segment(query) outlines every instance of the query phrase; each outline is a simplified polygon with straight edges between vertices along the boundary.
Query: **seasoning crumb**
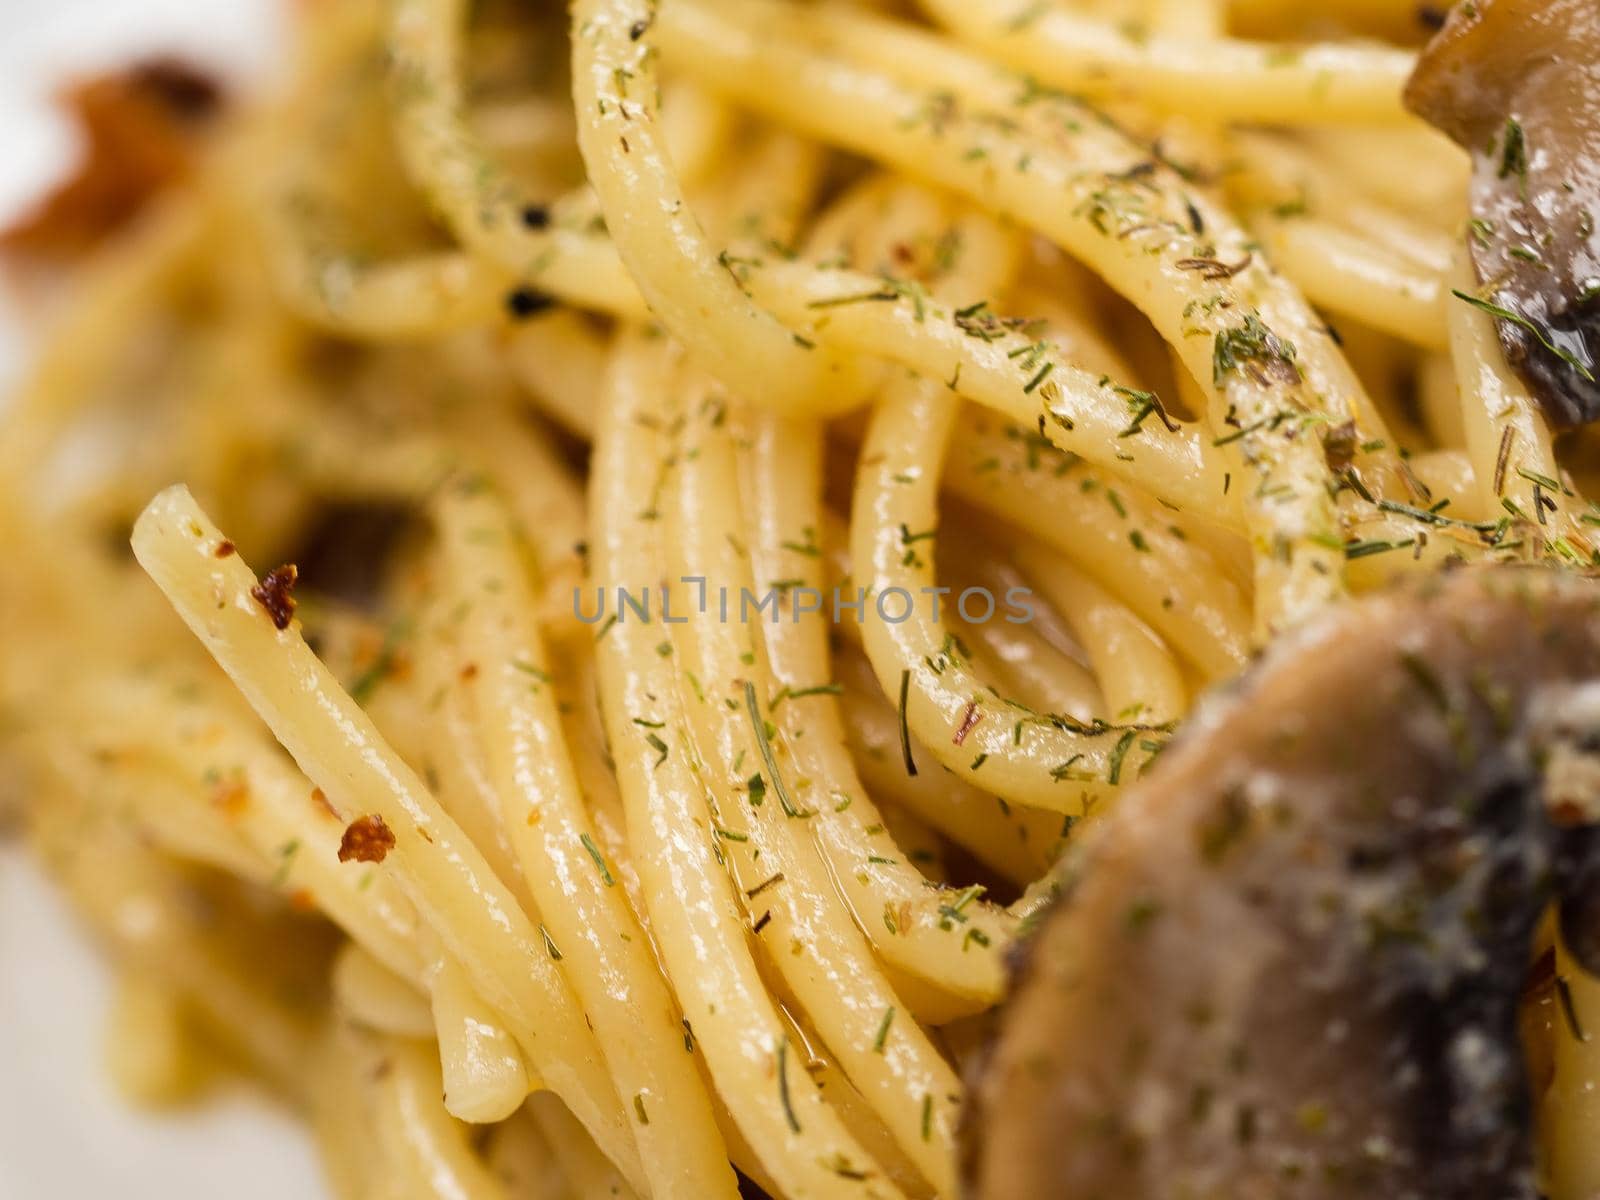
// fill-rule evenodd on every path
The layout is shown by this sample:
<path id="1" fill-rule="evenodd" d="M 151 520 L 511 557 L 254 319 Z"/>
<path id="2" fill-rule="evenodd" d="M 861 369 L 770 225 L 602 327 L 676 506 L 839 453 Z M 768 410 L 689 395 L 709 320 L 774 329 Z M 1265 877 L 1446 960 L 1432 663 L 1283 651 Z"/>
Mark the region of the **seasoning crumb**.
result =
<path id="1" fill-rule="evenodd" d="M 395 844 L 395 836 L 380 815 L 368 814 L 355 819 L 344 831 L 338 851 L 339 862 L 355 861 L 381 863 Z"/>
<path id="2" fill-rule="evenodd" d="M 526 286 L 515 288 L 506 295 L 506 307 L 513 318 L 521 320 L 530 318 L 549 309 L 555 305 L 555 299 L 549 295 Z"/>
<path id="3" fill-rule="evenodd" d="M 972 730 L 982 719 L 983 715 L 978 709 L 977 700 L 970 700 L 967 706 L 962 719 L 952 739 L 953 743 L 958 746 L 962 745 Z"/>
<path id="4" fill-rule="evenodd" d="M 271 571 L 255 586 L 251 588 L 251 596 L 266 610 L 277 630 L 286 630 L 296 610 L 296 602 L 292 593 L 298 578 L 298 568 L 290 562 Z"/>
<path id="5" fill-rule="evenodd" d="M 215 557 L 219 559 L 224 559 L 233 555 L 236 551 L 235 544 L 228 540 L 224 539 L 218 543 L 213 552 Z"/>

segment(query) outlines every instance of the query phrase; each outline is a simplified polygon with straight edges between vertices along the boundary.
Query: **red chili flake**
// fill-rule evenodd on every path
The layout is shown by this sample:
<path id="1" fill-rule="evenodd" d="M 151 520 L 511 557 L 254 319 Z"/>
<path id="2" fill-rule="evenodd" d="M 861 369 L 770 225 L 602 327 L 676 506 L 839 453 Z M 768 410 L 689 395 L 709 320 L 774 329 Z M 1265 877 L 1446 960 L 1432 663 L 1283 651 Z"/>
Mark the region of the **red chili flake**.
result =
<path id="1" fill-rule="evenodd" d="M 368 814 L 358 818 L 345 829 L 338 852 L 339 862 L 354 861 L 380 863 L 395 844 L 395 837 L 380 815 Z"/>
<path id="2" fill-rule="evenodd" d="M 233 555 L 236 551 L 235 544 L 228 540 L 224 539 L 219 542 L 214 550 L 214 556 L 219 559 L 224 559 Z"/>
<path id="3" fill-rule="evenodd" d="M 297 605 L 292 592 L 298 578 L 298 569 L 293 563 L 280 566 L 267 574 L 258 585 L 251 588 L 251 595 L 267 611 L 276 629 L 283 630 L 289 626 Z"/>
<path id="4" fill-rule="evenodd" d="M 953 744 L 961 746 L 971 731 L 983 718 L 984 714 L 978 711 L 976 700 L 969 702 L 960 725 L 953 736 Z"/>
<path id="5" fill-rule="evenodd" d="M 40 264 L 69 264 L 134 220 L 154 196 L 192 176 L 200 160 L 205 134 L 222 105 L 222 92 L 215 79 L 178 59 L 161 58 L 85 79 L 71 87 L 61 99 L 79 129 L 85 152 L 74 174 L 22 220 L 0 231 L 0 252 Z"/>
<path id="6" fill-rule="evenodd" d="M 479 669 L 475 663 L 468 663 L 461 668 L 459 672 L 459 677 L 462 682 L 469 682 L 477 677 Z"/>
<path id="7" fill-rule="evenodd" d="M 218 784 L 211 795 L 211 804 L 229 815 L 236 815 L 243 812 L 248 805 L 249 791 L 247 784 L 241 780 L 228 780 Z"/>

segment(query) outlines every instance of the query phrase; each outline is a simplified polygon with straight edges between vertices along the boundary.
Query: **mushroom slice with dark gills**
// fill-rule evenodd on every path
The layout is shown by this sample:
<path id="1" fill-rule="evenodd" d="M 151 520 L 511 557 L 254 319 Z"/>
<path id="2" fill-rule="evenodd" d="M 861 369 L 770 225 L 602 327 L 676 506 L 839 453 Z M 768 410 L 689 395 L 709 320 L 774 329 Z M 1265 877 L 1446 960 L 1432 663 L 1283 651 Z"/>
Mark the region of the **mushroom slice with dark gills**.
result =
<path id="1" fill-rule="evenodd" d="M 1592 901 L 1600 848 L 1600 581 L 1538 569 L 1500 567 L 1448 573 L 1341 609 L 1274 647 L 1242 681 L 1209 700 L 1152 770 L 1063 865 L 1062 897 L 1045 912 L 1020 952 L 1014 986 L 974 1077 L 962 1142 L 968 1194 L 981 1200 L 1259 1200 L 1382 1197 L 1386 1200 L 1535 1200 L 1531 1105 L 1516 1017 L 1538 921 L 1561 898 L 1570 947 L 1593 966 Z"/>
<path id="2" fill-rule="evenodd" d="M 1593 0 L 1478 0 L 1456 4 L 1441 32 L 1422 55 L 1406 94 L 1407 104 L 1473 154 L 1471 251 L 1482 291 L 1471 299 L 1495 313 L 1506 357 L 1533 390 L 1554 426 L 1572 426 L 1600 418 L 1600 85 L 1600 5 Z"/>

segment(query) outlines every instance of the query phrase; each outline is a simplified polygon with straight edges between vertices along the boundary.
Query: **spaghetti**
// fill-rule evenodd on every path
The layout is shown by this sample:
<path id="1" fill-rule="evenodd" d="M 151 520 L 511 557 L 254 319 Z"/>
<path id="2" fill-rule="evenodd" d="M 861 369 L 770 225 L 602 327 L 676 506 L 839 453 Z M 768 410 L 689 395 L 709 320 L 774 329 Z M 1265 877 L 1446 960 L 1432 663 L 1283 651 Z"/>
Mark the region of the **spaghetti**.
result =
<path id="1" fill-rule="evenodd" d="M 1197 695 L 1348 595 L 1457 562 L 1600 562 L 1586 439 L 1561 442 L 1501 352 L 1491 313 L 1465 302 L 1466 161 L 1401 107 L 1414 46 L 1425 34 L 1382 5 L 1069 0 L 575 0 L 573 6 L 461 0 L 328 0 L 299 7 L 299 44 L 281 93 L 230 117 L 189 177 L 84 265 L 0 436 L 0 526 L 9 550 L 0 597 L 0 747 L 23 781 L 28 832 L 125 972 L 135 1091 L 172 1095 L 204 1038 L 219 1039 L 309 1116 L 341 1197 L 735 1197 L 955 1196 L 963 1079 L 1007 986 L 1007 953 L 1061 887 L 1057 861 L 1160 757 Z M 1589 1051 L 1549 1031 L 1552 1196 L 1588 1196 L 1600 1165 L 1573 1126 Z"/>

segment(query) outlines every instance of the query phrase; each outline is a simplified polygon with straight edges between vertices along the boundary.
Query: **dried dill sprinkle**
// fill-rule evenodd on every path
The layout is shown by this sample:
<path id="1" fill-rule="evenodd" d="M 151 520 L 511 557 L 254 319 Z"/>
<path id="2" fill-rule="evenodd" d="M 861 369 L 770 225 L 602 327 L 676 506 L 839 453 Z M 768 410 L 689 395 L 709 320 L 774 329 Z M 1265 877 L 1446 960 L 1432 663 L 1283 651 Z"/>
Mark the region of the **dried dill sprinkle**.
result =
<path id="1" fill-rule="evenodd" d="M 589 833 L 583 832 L 580 836 L 581 842 L 596 866 L 606 887 L 614 886 L 615 881 L 600 850 Z"/>
<path id="2" fill-rule="evenodd" d="M 646 742 L 657 752 L 658 756 L 652 766 L 658 768 L 669 757 L 670 749 L 666 743 L 656 734 L 652 732 L 645 735 Z"/>
<path id="3" fill-rule="evenodd" d="M 1528 149 L 1524 128 L 1514 116 L 1507 119 L 1498 178 L 1505 179 L 1513 175 L 1525 179 L 1528 168 Z"/>
<path id="4" fill-rule="evenodd" d="M 271 883 L 272 887 L 282 887 L 287 881 L 293 862 L 301 847 L 300 839 L 292 839 L 279 848 L 280 865 L 272 877 Z"/>
<path id="5" fill-rule="evenodd" d="M 801 1127 L 792 1104 L 788 1083 L 787 1067 L 788 1047 L 787 1036 L 782 1036 L 778 1042 L 776 1051 L 777 1061 L 777 1079 L 781 1102 L 787 1122 L 791 1130 L 796 1133 L 801 1132 Z"/>
<path id="6" fill-rule="evenodd" d="M 772 887 L 784 881 L 785 875 L 780 871 L 762 882 L 746 890 L 746 897 L 753 899 Z"/>
<path id="7" fill-rule="evenodd" d="M 1279 337 L 1253 314 L 1246 317 L 1243 325 L 1236 329 L 1224 330 L 1216 335 L 1213 352 L 1213 368 L 1214 386 L 1221 387 L 1230 373 L 1254 365 L 1259 381 L 1265 383 L 1272 379 L 1284 383 L 1298 383 L 1301 377 L 1296 361 L 1297 353 L 1293 344 Z"/>
<path id="8" fill-rule="evenodd" d="M 1107 779 L 1110 784 L 1119 784 L 1124 760 L 1128 750 L 1137 736 L 1135 730 L 1128 730 L 1119 739 L 1112 753 L 1110 760 Z"/>
<path id="9" fill-rule="evenodd" d="M 562 955 L 545 926 L 541 922 L 539 929 L 549 956 L 554 961 L 561 961 Z"/>
<path id="10" fill-rule="evenodd" d="M 1565 1022 L 1569 1032 L 1575 1041 L 1583 1043 L 1589 1041 L 1589 1036 L 1580 1022 L 1569 980 L 1565 976 L 1557 975 L 1555 985 Z"/>
<path id="11" fill-rule="evenodd" d="M 1547 350 L 1561 359 L 1586 381 L 1592 383 L 1596 382 L 1594 374 L 1572 351 L 1554 341 L 1549 331 L 1538 323 L 1511 309 L 1453 288 L 1452 296 L 1500 320 L 1510 322 L 1526 330 Z"/>
<path id="12" fill-rule="evenodd" d="M 554 297 L 527 286 L 521 286 L 510 291 L 506 297 L 506 308 L 512 317 L 519 320 L 525 320 L 550 309 L 557 303 Z"/>
<path id="13" fill-rule="evenodd" d="M 918 773 L 912 752 L 907 713 L 910 679 L 910 670 L 902 670 L 898 709 L 901 746 L 904 764 L 909 776 L 915 777 Z"/>
<path id="14" fill-rule="evenodd" d="M 812 815 L 798 809 L 793 803 L 779 771 L 767 724 L 761 717 L 754 684 L 748 680 L 743 684 L 747 711 L 752 725 L 759 750 L 765 763 L 772 787 L 786 816 L 794 818 Z M 753 791 L 752 802 L 756 801 Z"/>
<path id="15" fill-rule="evenodd" d="M 880 1054 L 884 1053 L 888 1035 L 896 1013 L 895 1007 L 891 1005 L 886 1009 L 877 1031 L 873 1046 L 874 1052 Z"/>

